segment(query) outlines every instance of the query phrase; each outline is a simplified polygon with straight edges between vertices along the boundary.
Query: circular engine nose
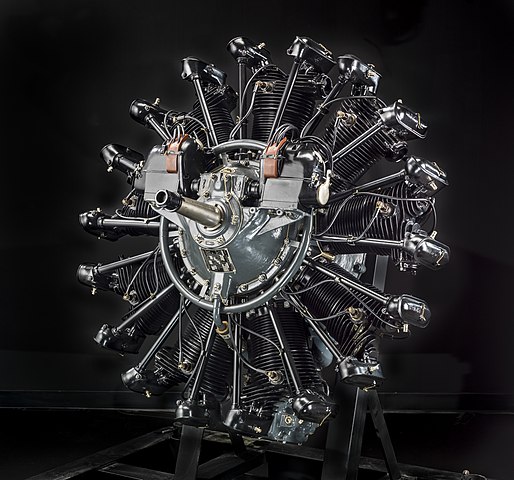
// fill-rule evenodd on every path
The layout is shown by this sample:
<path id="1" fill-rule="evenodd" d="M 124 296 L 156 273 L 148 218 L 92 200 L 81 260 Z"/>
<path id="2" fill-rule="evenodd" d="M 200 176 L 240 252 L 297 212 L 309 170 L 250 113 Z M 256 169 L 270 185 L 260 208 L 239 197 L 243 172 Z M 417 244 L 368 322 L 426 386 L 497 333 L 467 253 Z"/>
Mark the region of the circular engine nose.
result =
<path id="1" fill-rule="evenodd" d="M 207 286 L 219 282 L 222 274 L 226 285 L 225 295 L 247 294 L 270 284 L 288 264 L 295 249 L 291 247 L 300 232 L 297 223 L 301 216 L 290 218 L 280 209 L 273 209 L 245 206 L 245 185 L 251 182 L 258 175 L 249 176 L 248 170 L 236 166 L 211 174 L 205 174 L 200 181 L 199 199 L 195 201 L 201 208 L 206 206 L 219 212 L 221 220 L 217 225 L 208 226 L 191 218 L 181 217 L 182 228 L 179 229 L 179 242 L 182 259 L 188 271 L 200 285 Z"/>

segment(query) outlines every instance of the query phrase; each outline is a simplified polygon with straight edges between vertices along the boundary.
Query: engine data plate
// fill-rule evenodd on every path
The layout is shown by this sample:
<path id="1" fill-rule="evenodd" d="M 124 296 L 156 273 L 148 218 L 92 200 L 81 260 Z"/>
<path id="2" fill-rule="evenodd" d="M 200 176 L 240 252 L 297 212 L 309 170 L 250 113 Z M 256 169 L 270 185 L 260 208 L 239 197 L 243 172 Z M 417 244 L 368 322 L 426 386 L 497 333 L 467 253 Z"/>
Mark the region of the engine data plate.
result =
<path id="1" fill-rule="evenodd" d="M 210 272 L 235 272 L 235 267 L 229 252 L 228 249 L 208 250 L 201 249 L 202 254 L 207 268 Z"/>

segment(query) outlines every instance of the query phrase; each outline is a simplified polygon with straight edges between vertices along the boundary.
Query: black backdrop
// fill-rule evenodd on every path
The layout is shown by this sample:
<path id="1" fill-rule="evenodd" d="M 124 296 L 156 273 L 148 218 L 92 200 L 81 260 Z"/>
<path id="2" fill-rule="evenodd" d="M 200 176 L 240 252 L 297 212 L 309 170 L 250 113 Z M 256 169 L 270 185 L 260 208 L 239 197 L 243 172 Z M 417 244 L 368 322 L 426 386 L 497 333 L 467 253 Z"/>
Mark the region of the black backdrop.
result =
<path id="1" fill-rule="evenodd" d="M 387 380 L 384 391 L 483 395 L 492 407 L 499 395 L 511 400 L 514 393 L 512 347 L 514 328 L 510 272 L 514 265 L 511 243 L 513 133 L 511 85 L 514 7 L 511 2 L 452 1 L 284 2 L 219 1 L 182 3 L 169 1 L 99 0 L 3 0 L 0 10 L 2 177 L 0 193 L 2 201 L 1 272 L 2 313 L 0 327 L 1 390 L 122 391 L 119 374 L 135 362 L 99 348 L 91 339 L 104 322 L 116 324 L 126 308 L 120 299 L 105 293 L 94 297 L 75 280 L 76 266 L 83 261 L 108 262 L 120 255 L 146 250 L 146 240 L 126 238 L 116 243 L 102 242 L 83 232 L 77 221 L 78 213 L 100 206 L 112 212 L 128 188 L 120 174 L 107 175 L 98 153 L 105 143 L 120 143 L 145 153 L 159 139 L 129 118 L 128 108 L 132 99 L 160 97 L 165 105 L 186 110 L 194 99 L 193 87 L 180 79 L 180 60 L 187 55 L 197 56 L 227 71 L 230 83 L 237 88 L 236 65 L 224 47 L 231 38 L 240 34 L 266 43 L 275 61 L 287 71 L 291 62 L 284 52 L 297 35 L 311 36 L 337 54 L 352 53 L 373 64 L 383 76 L 379 93 L 387 102 L 401 97 L 408 106 L 421 113 L 430 127 L 426 140 L 413 142 L 411 152 L 438 162 L 448 173 L 451 185 L 438 196 L 439 239 L 452 247 L 451 263 L 438 273 L 424 270 L 414 277 L 389 269 L 386 291 L 409 292 L 428 301 L 434 317 L 428 329 L 415 331 L 410 340 L 384 344 Z"/>

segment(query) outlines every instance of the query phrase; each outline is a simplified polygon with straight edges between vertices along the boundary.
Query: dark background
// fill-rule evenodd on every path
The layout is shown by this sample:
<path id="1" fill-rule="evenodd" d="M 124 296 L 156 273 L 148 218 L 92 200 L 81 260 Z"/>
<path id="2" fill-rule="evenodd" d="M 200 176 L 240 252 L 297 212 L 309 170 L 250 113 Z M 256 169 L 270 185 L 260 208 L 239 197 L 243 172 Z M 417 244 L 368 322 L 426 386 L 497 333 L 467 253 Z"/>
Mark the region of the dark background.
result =
<path id="1" fill-rule="evenodd" d="M 498 403 L 514 409 L 512 340 L 514 332 L 511 271 L 514 265 L 511 242 L 513 134 L 512 61 L 514 6 L 511 2 L 452 1 L 288 2 L 213 1 L 209 2 L 58 0 L 3 1 L 0 8 L 2 215 L 0 290 L 2 294 L 0 357 L 2 391 L 125 391 L 118 375 L 136 362 L 100 348 L 91 340 L 103 323 L 117 324 L 127 307 L 119 297 L 105 293 L 94 297 L 76 281 L 75 272 L 80 262 L 110 262 L 120 254 L 139 253 L 154 243 L 127 237 L 115 243 L 100 241 L 82 231 L 77 219 L 79 213 L 99 206 L 112 212 L 129 188 L 120 174 L 107 175 L 98 151 L 107 143 L 121 143 L 145 154 L 159 138 L 130 119 L 127 110 L 133 98 L 161 98 L 163 104 L 178 110 L 188 109 L 194 99 L 193 87 L 180 79 L 180 60 L 187 55 L 197 56 L 227 71 L 231 85 L 237 87 L 236 64 L 224 47 L 232 37 L 242 35 L 265 42 L 275 62 L 288 72 L 291 59 L 284 53 L 297 35 L 309 36 L 329 47 L 336 56 L 350 52 L 373 64 L 382 75 L 379 95 L 388 103 L 400 97 L 429 124 L 428 138 L 411 143 L 411 152 L 437 162 L 448 174 L 451 186 L 438 195 L 439 239 L 452 248 L 451 264 L 436 272 L 422 270 L 416 277 L 390 270 L 385 291 L 410 293 L 425 299 L 432 308 L 432 324 L 405 341 L 384 343 L 385 392 L 444 394 L 443 408 L 459 407 L 469 395 L 478 397 L 484 410 L 497 408 Z"/>

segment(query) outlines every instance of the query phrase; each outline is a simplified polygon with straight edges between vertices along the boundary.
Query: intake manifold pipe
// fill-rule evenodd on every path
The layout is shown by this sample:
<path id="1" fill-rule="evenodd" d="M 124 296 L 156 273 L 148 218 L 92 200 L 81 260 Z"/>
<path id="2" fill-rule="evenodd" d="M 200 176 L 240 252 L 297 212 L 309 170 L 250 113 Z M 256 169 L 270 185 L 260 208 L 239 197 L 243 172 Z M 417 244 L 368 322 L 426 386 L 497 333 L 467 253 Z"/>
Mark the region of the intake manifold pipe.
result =
<path id="1" fill-rule="evenodd" d="M 164 189 L 155 192 L 155 205 L 159 208 L 164 208 L 170 211 L 175 212 L 188 218 L 207 227 L 212 228 L 218 227 L 221 223 L 223 219 L 222 210 L 212 204 L 203 203 Z"/>

